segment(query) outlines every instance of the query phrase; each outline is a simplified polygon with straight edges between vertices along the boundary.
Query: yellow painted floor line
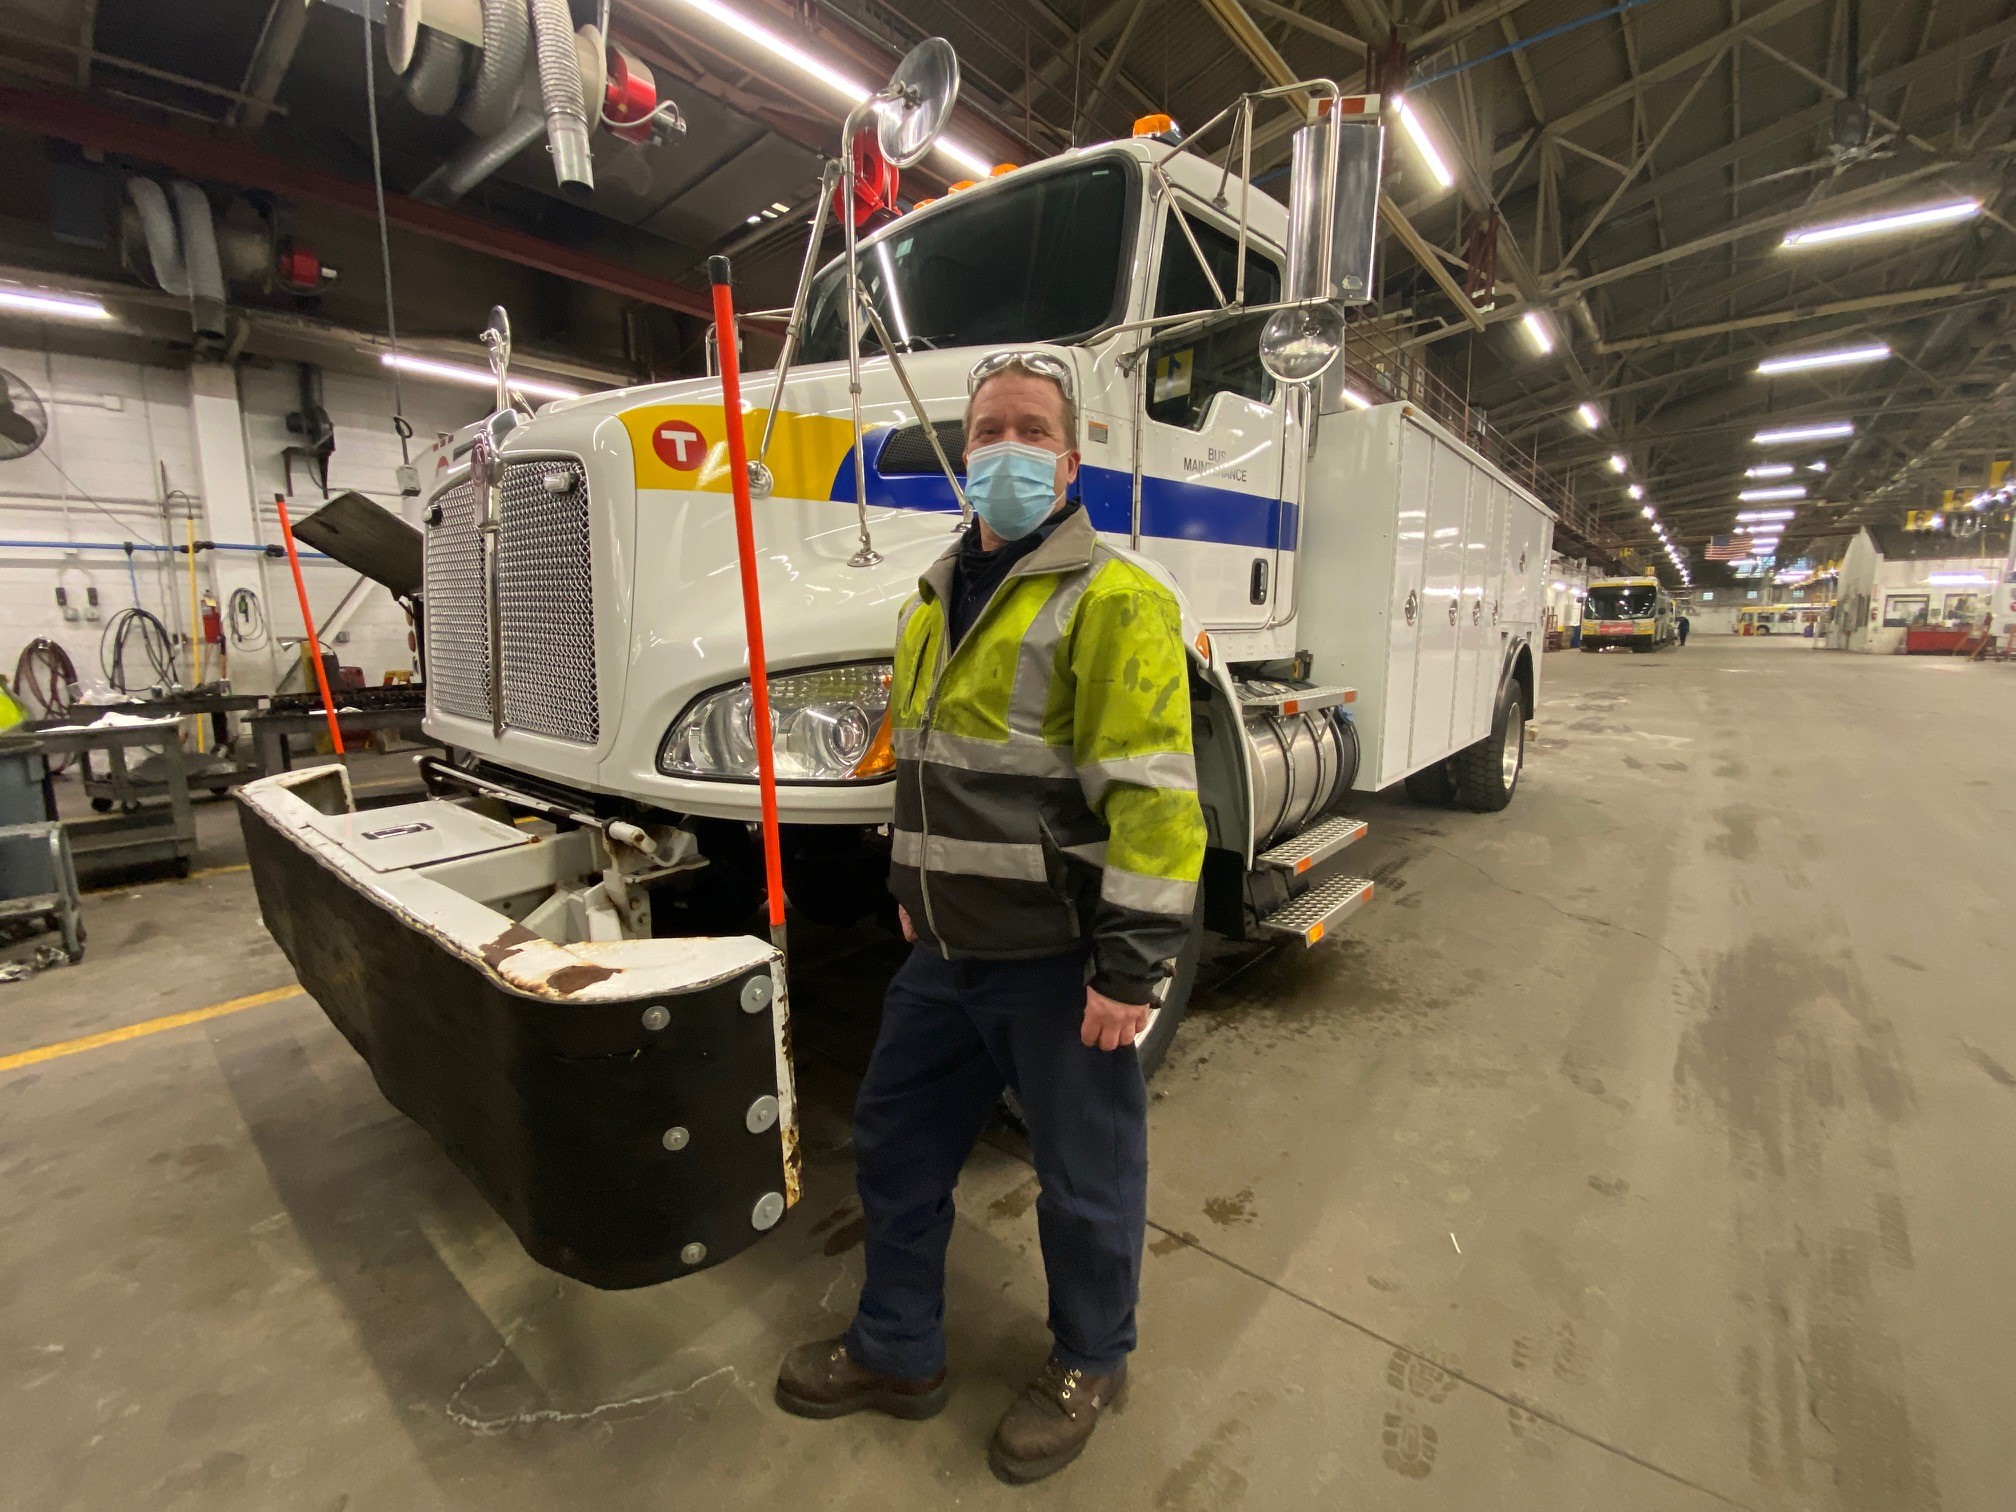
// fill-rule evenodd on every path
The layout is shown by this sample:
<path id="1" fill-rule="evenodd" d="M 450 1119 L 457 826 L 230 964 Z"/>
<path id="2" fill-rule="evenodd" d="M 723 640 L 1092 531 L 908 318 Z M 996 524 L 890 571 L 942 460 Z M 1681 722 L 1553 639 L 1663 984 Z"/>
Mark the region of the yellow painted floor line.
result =
<path id="1" fill-rule="evenodd" d="M 121 1027 L 0 1057 L 0 1074 L 43 1062 L 155 1034 L 255 1008 L 302 995 L 303 989 L 298 985 L 290 985 L 228 1000 L 205 1007 L 167 1015 Z"/>

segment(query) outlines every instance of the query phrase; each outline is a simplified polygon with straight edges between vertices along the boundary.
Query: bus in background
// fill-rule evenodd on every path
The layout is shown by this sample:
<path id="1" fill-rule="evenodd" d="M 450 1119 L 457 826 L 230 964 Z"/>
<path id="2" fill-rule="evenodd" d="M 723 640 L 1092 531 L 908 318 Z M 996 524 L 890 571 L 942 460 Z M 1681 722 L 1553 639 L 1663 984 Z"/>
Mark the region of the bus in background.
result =
<path id="1" fill-rule="evenodd" d="M 1584 651 L 1624 648 L 1636 651 L 1661 649 L 1678 644 L 1678 613 L 1676 602 L 1652 575 L 1592 580 L 1583 609 L 1581 646 Z"/>

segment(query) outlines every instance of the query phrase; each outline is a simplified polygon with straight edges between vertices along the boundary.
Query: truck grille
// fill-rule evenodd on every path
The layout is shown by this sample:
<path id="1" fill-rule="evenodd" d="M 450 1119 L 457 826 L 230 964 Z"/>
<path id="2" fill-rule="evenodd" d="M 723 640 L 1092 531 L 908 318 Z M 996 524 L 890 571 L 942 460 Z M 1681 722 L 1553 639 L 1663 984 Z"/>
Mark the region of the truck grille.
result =
<path id="1" fill-rule="evenodd" d="M 435 496 L 442 517 L 427 532 L 424 589 L 426 685 L 433 706 L 438 712 L 486 722 L 490 721 L 488 629 L 480 543 L 477 527 L 478 505 L 475 487 L 466 478 Z"/>
<path id="2" fill-rule="evenodd" d="M 573 458 L 512 462 L 504 474 L 498 572 L 499 635 L 502 663 L 503 726 L 586 746 L 595 744 L 600 735 L 588 491 L 583 466 Z M 428 534 L 426 596 L 427 682 L 439 712 L 491 722 L 489 644 L 477 490 L 466 480 L 437 495 L 442 517 Z"/>
<path id="3" fill-rule="evenodd" d="M 505 722 L 508 727 L 585 745 L 595 745 L 599 732 L 588 490 L 583 466 L 577 461 L 544 461 L 511 465 L 504 474 L 499 592 Z"/>

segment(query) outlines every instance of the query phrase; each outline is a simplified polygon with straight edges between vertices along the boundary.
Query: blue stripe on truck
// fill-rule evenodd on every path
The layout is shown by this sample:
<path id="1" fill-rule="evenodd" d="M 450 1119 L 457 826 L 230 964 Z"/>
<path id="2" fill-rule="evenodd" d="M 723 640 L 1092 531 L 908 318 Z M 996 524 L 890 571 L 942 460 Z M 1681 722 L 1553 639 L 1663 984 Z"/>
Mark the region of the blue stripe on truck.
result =
<path id="1" fill-rule="evenodd" d="M 1299 509 L 1288 501 L 1180 480 L 1145 474 L 1142 481 L 1142 535 L 1270 550 L 1295 549 L 1299 532 Z M 879 470 L 880 452 L 894 430 L 880 429 L 867 435 L 868 501 L 872 506 L 951 513 L 958 508 L 949 485 L 939 473 L 884 475 Z M 1078 492 L 1096 529 L 1110 536 L 1127 536 L 1131 529 L 1131 472 L 1085 464 L 1079 469 Z M 855 501 L 853 457 L 851 449 L 841 460 L 828 496 L 837 502 Z"/>

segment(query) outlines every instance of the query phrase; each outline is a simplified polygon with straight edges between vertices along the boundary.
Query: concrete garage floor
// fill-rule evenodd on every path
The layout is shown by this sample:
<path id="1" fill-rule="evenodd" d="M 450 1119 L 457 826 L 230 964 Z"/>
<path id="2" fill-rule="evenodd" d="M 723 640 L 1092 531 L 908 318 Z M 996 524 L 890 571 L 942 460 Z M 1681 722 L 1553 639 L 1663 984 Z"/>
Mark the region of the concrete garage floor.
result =
<path id="1" fill-rule="evenodd" d="M 2009 868 L 2016 677 L 2006 668 L 1818 654 L 1805 643 L 1718 640 L 1655 657 L 1553 655 L 1524 791 L 1505 815 L 1477 816 L 1372 800 L 1361 861 L 1383 885 L 1345 939 L 1312 953 L 1225 951 L 1154 1092 L 1150 1247 L 1132 1397 L 1064 1477 L 1020 1494 L 992 1481 L 981 1457 L 993 1421 L 1045 1348 L 1031 1174 L 1005 1133 L 982 1145 L 966 1176 L 952 1258 L 953 1406 L 933 1423 L 793 1421 L 769 1400 L 779 1351 L 845 1323 L 861 1265 L 844 1116 L 891 949 L 827 936 L 799 972 L 809 1194 L 779 1234 L 738 1260 L 671 1287 L 601 1295 L 539 1270 L 302 997 L 0 1074 L 0 1460 L 10 1509 L 281 1509 L 1068 1506 L 1143 1507 L 1984 1509 L 2004 1506 L 2016 1374 L 2015 1215 L 2007 1157 L 2016 1123 Z M 287 966 L 256 924 L 247 875 L 228 870 L 94 897 L 88 961 L 0 991 L 0 1055 L 288 984 Z M 229 812 L 214 808 L 207 864 L 230 866 Z"/>

